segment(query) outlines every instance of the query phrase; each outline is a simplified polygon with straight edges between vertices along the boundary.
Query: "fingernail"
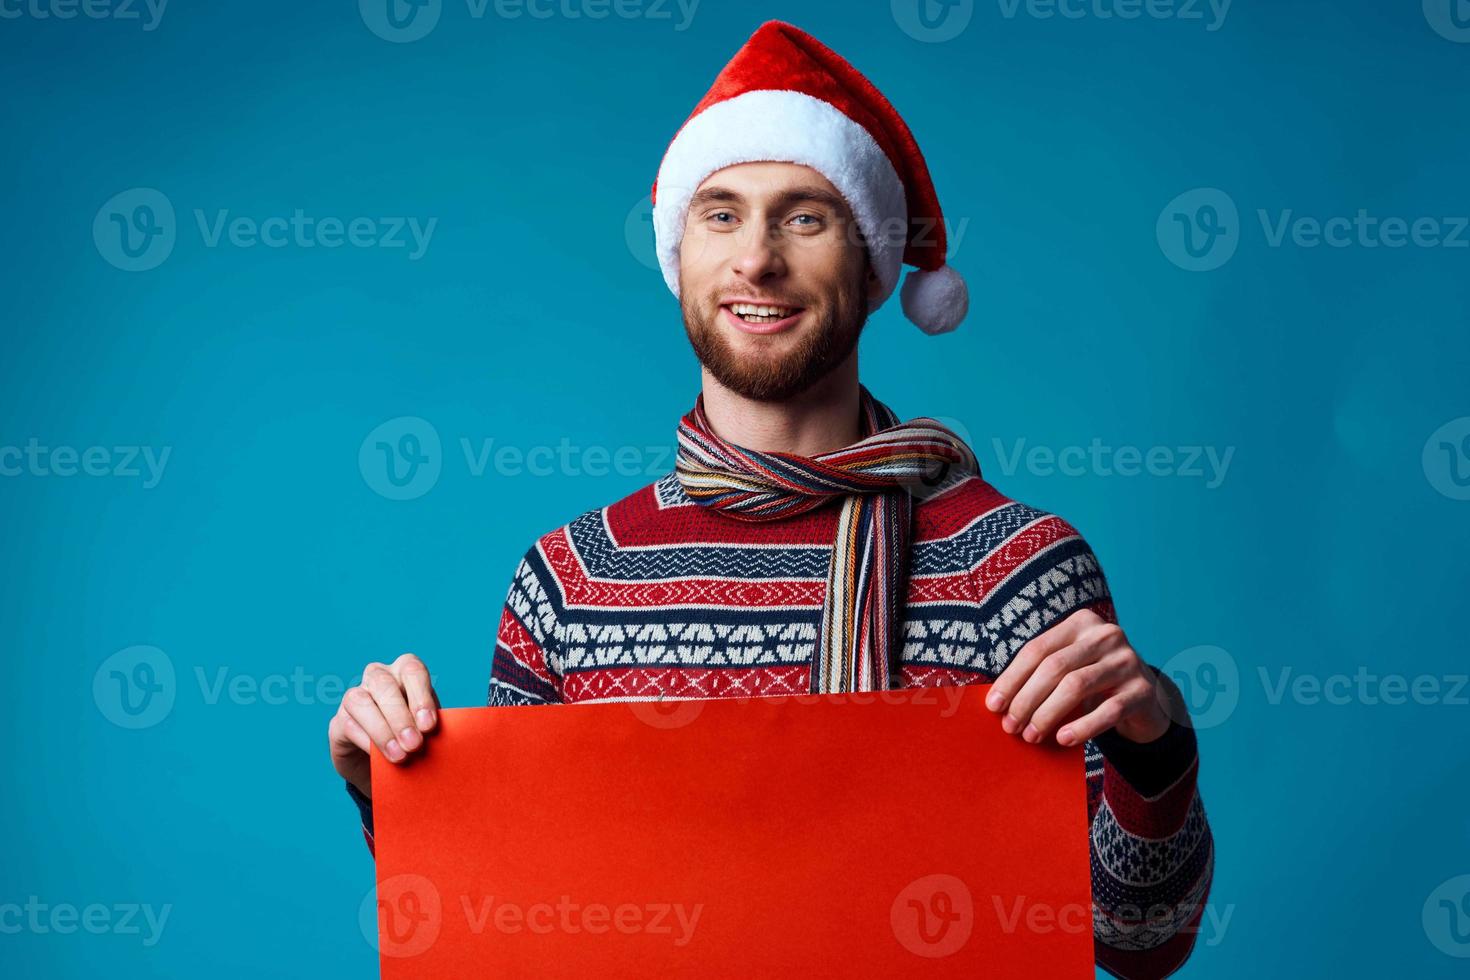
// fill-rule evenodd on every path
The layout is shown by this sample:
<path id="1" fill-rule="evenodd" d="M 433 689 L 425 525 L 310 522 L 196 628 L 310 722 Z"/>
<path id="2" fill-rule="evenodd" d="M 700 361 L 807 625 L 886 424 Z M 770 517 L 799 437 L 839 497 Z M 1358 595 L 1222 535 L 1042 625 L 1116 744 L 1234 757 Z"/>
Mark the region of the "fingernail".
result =
<path id="1" fill-rule="evenodd" d="M 1068 745 L 1072 744 L 1073 738 L 1073 734 L 1071 730 L 1065 728 L 1058 732 L 1057 739 L 1060 744 L 1064 745 Z"/>
<path id="2" fill-rule="evenodd" d="M 1039 736 L 1038 730 L 1032 725 L 1028 724 L 1023 734 L 1023 738 L 1029 742 L 1034 742 L 1038 740 Z"/>
<path id="3" fill-rule="evenodd" d="M 405 727 L 400 733 L 400 745 L 406 749 L 411 750 L 417 747 L 421 740 L 419 733 L 413 728 Z"/>
<path id="4" fill-rule="evenodd" d="M 997 712 L 1003 709 L 1005 704 L 1005 698 L 999 691 L 994 691 L 989 694 L 986 704 L 989 709 Z"/>
<path id="5" fill-rule="evenodd" d="M 390 760 L 396 762 L 404 758 L 405 754 L 396 739 L 390 739 L 385 748 L 385 753 Z"/>
<path id="6" fill-rule="evenodd" d="M 416 718 L 420 729 L 426 730 L 433 725 L 433 715 L 427 708 L 420 708 L 416 714 Z"/>
<path id="7" fill-rule="evenodd" d="M 1014 734 L 1019 726 L 1019 722 L 1010 715 L 1003 716 L 1002 724 L 1003 730 L 1008 734 Z"/>

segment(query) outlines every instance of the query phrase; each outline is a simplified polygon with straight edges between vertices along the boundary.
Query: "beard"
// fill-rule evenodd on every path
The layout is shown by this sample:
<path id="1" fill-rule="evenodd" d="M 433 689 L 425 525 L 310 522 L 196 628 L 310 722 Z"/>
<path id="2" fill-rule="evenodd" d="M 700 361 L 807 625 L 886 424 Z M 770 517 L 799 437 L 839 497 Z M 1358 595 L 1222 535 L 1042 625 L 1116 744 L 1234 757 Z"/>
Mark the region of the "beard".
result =
<path id="1" fill-rule="evenodd" d="M 761 402 L 783 402 L 807 390 L 849 357 L 857 344 L 868 315 L 865 286 L 861 277 L 832 297 L 832 302 L 816 310 L 799 296 L 782 297 L 787 306 L 802 307 L 814 322 L 801 325 L 798 333 L 773 335 L 769 339 L 758 335 L 733 335 L 733 329 L 722 322 L 720 303 L 727 292 L 715 291 L 706 297 L 692 298 L 688 290 L 681 289 L 681 304 L 686 334 L 699 361 L 724 386 L 742 397 Z"/>

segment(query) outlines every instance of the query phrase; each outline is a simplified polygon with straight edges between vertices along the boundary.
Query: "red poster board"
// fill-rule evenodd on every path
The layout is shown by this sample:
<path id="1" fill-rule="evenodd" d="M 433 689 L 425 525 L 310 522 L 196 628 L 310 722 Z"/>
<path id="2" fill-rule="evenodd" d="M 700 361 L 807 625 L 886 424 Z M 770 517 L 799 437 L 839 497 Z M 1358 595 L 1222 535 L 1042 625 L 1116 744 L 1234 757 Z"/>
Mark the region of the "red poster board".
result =
<path id="1" fill-rule="evenodd" d="M 403 768 L 372 760 L 382 977 L 399 978 L 840 977 L 1090 978 L 1094 975 L 1084 768 L 1081 750 L 1031 745 L 1005 733 L 983 702 L 986 685 L 846 695 L 446 710 L 422 758 Z"/>

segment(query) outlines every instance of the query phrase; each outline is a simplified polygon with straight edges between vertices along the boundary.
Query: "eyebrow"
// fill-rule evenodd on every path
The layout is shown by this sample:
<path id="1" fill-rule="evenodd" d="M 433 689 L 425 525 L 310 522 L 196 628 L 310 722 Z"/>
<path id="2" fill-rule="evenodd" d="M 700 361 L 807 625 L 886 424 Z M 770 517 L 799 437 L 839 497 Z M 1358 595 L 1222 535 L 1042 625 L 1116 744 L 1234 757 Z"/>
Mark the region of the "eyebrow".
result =
<path id="1" fill-rule="evenodd" d="M 847 211 L 847 202 L 839 195 L 819 186 L 811 185 L 803 185 L 790 188 L 776 195 L 773 202 L 774 206 L 779 207 L 804 202 L 822 204 L 839 213 Z M 723 187 L 711 186 L 696 192 L 690 200 L 689 207 L 691 209 L 710 203 L 743 203 L 745 198 L 736 191 Z"/>

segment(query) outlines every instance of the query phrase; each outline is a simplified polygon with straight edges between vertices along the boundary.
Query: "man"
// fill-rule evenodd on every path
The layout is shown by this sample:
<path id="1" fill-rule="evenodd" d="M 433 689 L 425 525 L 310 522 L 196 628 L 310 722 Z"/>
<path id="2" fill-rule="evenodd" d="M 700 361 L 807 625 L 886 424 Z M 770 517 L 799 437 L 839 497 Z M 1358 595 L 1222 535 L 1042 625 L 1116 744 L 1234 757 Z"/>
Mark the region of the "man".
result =
<path id="1" fill-rule="evenodd" d="M 995 682 L 987 702 L 1005 731 L 1032 743 L 1085 744 L 1097 963 L 1123 977 L 1164 977 L 1188 957 L 1213 875 L 1213 840 L 1195 788 L 1198 755 L 1187 716 L 1117 625 L 1105 577 L 1086 541 L 1064 520 L 1009 500 L 982 479 L 970 448 L 932 418 L 902 423 L 859 382 L 857 347 L 867 315 L 895 291 L 902 261 L 919 267 L 903 286 L 903 310 L 929 334 L 954 329 L 967 312 L 965 283 L 947 264 L 942 217 L 926 166 L 907 127 L 881 94 L 839 56 L 788 24 L 764 24 L 723 71 L 666 152 L 655 187 L 656 243 L 666 282 L 680 299 L 687 335 L 702 365 L 702 392 L 679 426 L 676 470 L 629 496 L 541 536 L 518 563 L 499 624 L 488 698 L 491 705 L 771 695 Z M 370 664 L 330 724 L 332 756 L 360 810 L 371 847 L 369 744 L 398 764 L 420 748 L 436 724 L 436 701 L 425 665 L 407 654 L 390 665 Z"/>

